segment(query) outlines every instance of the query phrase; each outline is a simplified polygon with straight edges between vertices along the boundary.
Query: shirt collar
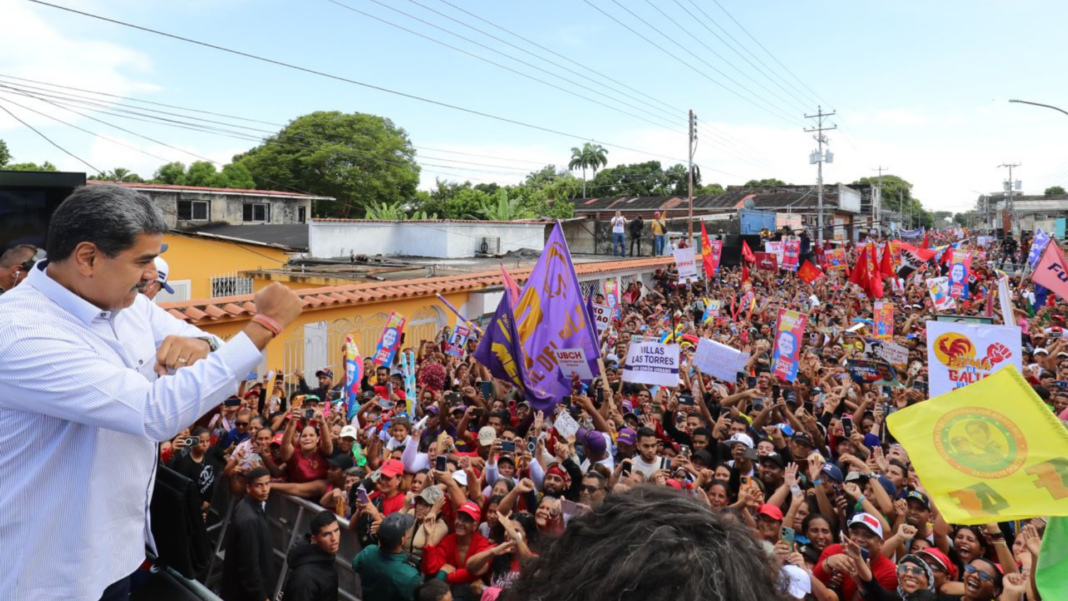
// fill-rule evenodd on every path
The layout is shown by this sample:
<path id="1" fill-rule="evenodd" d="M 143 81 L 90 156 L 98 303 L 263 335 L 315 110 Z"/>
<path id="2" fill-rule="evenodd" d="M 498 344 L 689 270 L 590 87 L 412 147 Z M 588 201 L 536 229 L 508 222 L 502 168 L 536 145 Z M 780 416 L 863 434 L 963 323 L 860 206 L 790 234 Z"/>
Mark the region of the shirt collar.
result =
<path id="1" fill-rule="evenodd" d="M 46 271 L 49 261 L 41 261 L 31 271 L 26 279 L 26 283 L 38 290 L 41 294 L 72 315 L 81 322 L 88 326 L 96 317 L 109 318 L 113 312 L 103 310 L 82 298 L 66 288 L 49 276 Z"/>

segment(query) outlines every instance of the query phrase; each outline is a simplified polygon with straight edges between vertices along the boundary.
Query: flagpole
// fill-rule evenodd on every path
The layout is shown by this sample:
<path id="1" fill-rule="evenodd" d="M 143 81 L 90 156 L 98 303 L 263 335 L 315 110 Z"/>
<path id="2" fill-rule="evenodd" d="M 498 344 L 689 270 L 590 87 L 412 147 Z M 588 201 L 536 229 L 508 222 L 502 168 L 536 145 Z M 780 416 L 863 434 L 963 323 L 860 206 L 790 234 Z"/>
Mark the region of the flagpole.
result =
<path id="1" fill-rule="evenodd" d="M 470 328 L 478 332 L 480 336 L 484 335 L 483 330 L 474 324 L 460 313 L 456 308 L 440 294 L 436 294 L 437 298 L 459 318 L 466 325 Z M 508 293 L 506 289 L 505 294 Z"/>

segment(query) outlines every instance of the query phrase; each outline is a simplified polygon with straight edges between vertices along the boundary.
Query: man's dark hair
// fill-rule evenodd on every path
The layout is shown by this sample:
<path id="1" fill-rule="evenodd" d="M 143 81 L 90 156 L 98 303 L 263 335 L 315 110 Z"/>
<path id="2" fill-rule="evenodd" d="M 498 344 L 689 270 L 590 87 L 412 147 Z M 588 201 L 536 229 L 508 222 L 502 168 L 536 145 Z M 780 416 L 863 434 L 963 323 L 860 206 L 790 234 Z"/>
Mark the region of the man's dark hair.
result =
<path id="1" fill-rule="evenodd" d="M 591 470 L 582 476 L 585 478 L 590 478 L 598 480 L 600 488 L 605 488 L 607 480 L 605 476 L 601 473 L 595 470 Z"/>
<path id="2" fill-rule="evenodd" d="M 690 435 L 695 436 L 701 435 L 706 437 L 711 440 L 713 438 L 713 434 L 711 429 L 707 427 L 702 426 L 694 429 Z"/>
<path id="3" fill-rule="evenodd" d="M 246 474 L 245 479 L 246 483 L 250 484 L 256 480 L 266 476 L 269 477 L 271 473 L 264 467 L 254 467 Z"/>
<path id="4" fill-rule="evenodd" d="M 85 242 L 93 243 L 105 256 L 113 258 L 133 246 L 139 234 L 163 234 L 169 229 L 159 208 L 145 195 L 123 186 L 111 185 L 87 185 L 76 189 L 54 212 L 48 230 L 47 252 L 49 260 L 54 262 L 63 261 L 71 256 L 78 244 Z"/>
<path id="5" fill-rule="evenodd" d="M 1050 390 L 1047 387 L 1039 385 L 1041 386 L 1032 386 L 1035 392 L 1043 402 L 1047 402 L 1050 400 L 1051 396 Z"/>
<path id="6" fill-rule="evenodd" d="M 207 434 L 211 432 L 205 427 L 201 426 L 196 426 L 191 432 L 191 436 L 198 437 L 202 434 Z"/>
<path id="7" fill-rule="evenodd" d="M 488 414 L 488 418 L 493 418 L 495 417 L 501 420 L 502 424 L 510 424 L 510 414 L 506 411 L 495 411 Z"/>
<path id="8" fill-rule="evenodd" d="M 446 595 L 450 590 L 450 586 L 443 580 L 434 578 L 428 581 L 418 588 L 415 597 L 415 601 L 438 601 Z"/>
<path id="9" fill-rule="evenodd" d="M 639 440 L 645 437 L 652 437 L 656 438 L 656 432 L 648 427 L 642 427 L 637 430 L 636 434 L 636 438 Z"/>
<path id="10" fill-rule="evenodd" d="M 337 518 L 333 512 L 325 509 L 314 516 L 310 523 L 310 532 L 312 536 L 318 536 L 322 529 L 332 524 L 337 522 Z"/>
<path id="11" fill-rule="evenodd" d="M 517 582 L 501 594 L 501 601 L 540 599 L 559 601 L 692 601 L 717 599 L 723 601 L 781 601 L 787 599 L 780 587 L 778 573 L 760 545 L 744 525 L 728 520 L 675 491 L 661 487 L 642 485 L 623 493 L 610 495 L 601 506 L 571 521 L 561 537 L 523 569 Z"/>
<path id="12" fill-rule="evenodd" d="M 32 258 L 37 253 L 37 247 L 27 244 L 20 244 L 5 251 L 0 257 L 0 268 L 10 268 L 22 263 Z"/>

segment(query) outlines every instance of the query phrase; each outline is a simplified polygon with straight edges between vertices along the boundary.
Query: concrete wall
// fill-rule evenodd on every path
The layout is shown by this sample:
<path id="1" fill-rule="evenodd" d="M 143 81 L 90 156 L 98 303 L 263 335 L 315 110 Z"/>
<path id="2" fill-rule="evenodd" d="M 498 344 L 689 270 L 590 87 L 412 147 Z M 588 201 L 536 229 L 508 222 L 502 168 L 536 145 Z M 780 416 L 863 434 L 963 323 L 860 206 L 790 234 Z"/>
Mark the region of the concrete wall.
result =
<path id="1" fill-rule="evenodd" d="M 318 258 L 345 257 L 351 255 L 386 255 L 443 258 L 472 258 L 480 249 L 484 238 L 500 238 L 500 253 L 524 249 L 543 250 L 546 235 L 544 223 L 522 222 L 511 223 L 491 222 L 407 221 L 403 222 L 378 221 L 311 221 L 309 243 L 311 256 Z M 488 250 L 492 253 L 497 250 L 495 245 Z"/>
<path id="2" fill-rule="evenodd" d="M 178 200 L 202 200 L 210 202 L 210 222 L 240 225 L 251 222 L 243 222 L 243 207 L 245 203 L 265 203 L 270 205 L 270 224 L 299 224 L 298 207 L 305 207 L 306 220 L 311 218 L 311 199 L 278 198 L 271 196 L 237 195 L 188 191 L 145 189 L 138 190 L 149 196 L 164 212 L 168 225 L 173 228 L 178 227 Z M 203 222 L 189 222 L 183 221 L 181 225 L 189 225 Z"/>

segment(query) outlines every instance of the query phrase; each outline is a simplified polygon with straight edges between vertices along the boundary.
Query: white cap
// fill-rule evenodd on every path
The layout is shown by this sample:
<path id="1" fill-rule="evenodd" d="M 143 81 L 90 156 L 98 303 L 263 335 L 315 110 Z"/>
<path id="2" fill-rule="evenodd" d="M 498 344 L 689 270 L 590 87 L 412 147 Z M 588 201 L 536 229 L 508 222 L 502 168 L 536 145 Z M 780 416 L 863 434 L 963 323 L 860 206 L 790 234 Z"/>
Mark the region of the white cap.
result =
<path id="1" fill-rule="evenodd" d="M 489 446 L 497 439 L 496 431 L 493 427 L 488 425 L 482 427 L 479 431 L 477 436 L 479 444 L 483 446 Z"/>
<path id="2" fill-rule="evenodd" d="M 785 582 L 787 593 L 792 597 L 798 599 L 804 599 L 807 595 L 811 594 L 811 579 L 807 572 L 797 566 L 789 565 L 783 565 L 781 569 L 781 578 Z"/>
<path id="3" fill-rule="evenodd" d="M 155 266 L 158 272 L 157 281 L 161 284 L 162 288 L 170 294 L 174 294 L 174 291 L 167 283 L 169 272 L 169 264 L 161 257 L 157 256 L 154 260 Z"/>
<path id="4" fill-rule="evenodd" d="M 451 474 L 454 481 L 458 486 L 465 487 L 468 483 L 467 478 L 467 474 L 462 470 L 457 470 Z"/>
<path id="5" fill-rule="evenodd" d="M 732 446 L 737 443 L 743 444 L 751 449 L 754 448 L 754 444 L 752 438 L 748 435 L 744 433 L 736 433 L 729 438 L 728 442 L 728 446 Z"/>
<path id="6" fill-rule="evenodd" d="M 848 526 L 850 528 L 854 525 L 861 525 L 867 528 L 881 538 L 883 538 L 883 531 L 882 526 L 879 520 L 870 514 L 864 512 L 855 514 L 853 518 L 849 521 Z"/>

